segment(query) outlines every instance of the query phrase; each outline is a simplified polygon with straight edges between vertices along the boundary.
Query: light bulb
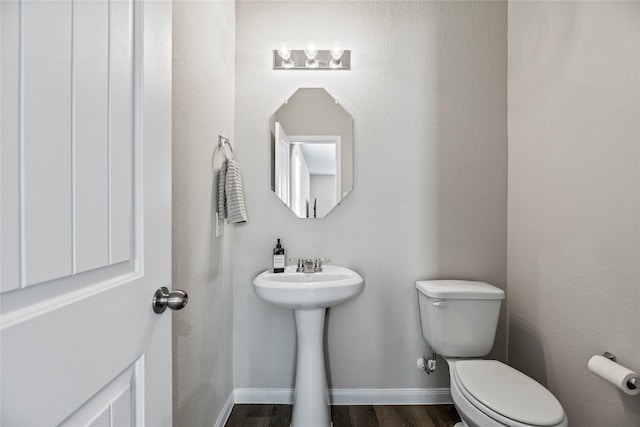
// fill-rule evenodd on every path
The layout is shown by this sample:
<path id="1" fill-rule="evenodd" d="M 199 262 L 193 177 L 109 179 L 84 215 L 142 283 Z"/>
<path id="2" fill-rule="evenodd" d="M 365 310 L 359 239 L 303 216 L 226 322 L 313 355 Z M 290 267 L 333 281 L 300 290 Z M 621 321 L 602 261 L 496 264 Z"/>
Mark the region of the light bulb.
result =
<path id="1" fill-rule="evenodd" d="M 292 68 L 294 64 L 292 59 L 291 58 L 291 51 L 285 43 L 282 43 L 277 51 L 279 56 L 282 58 L 281 67 L 284 68 Z"/>
<path id="2" fill-rule="evenodd" d="M 337 68 L 341 68 L 342 66 L 341 61 L 342 55 L 343 57 L 344 50 L 341 43 L 336 41 L 330 51 L 330 52 L 332 58 L 330 62 L 330 67 L 335 69 Z"/>
<path id="3" fill-rule="evenodd" d="M 318 61 L 315 59 L 317 55 L 318 51 L 316 46 L 314 42 L 309 42 L 304 50 L 305 55 L 307 58 L 305 65 L 308 68 L 317 68 L 318 66 Z"/>
<path id="4" fill-rule="evenodd" d="M 339 61 L 341 58 L 344 52 L 344 50 L 340 42 L 335 42 L 334 45 L 330 51 L 332 57 L 335 61 Z"/>
<path id="5" fill-rule="evenodd" d="M 284 44 L 280 46 L 278 50 L 278 55 L 283 59 L 289 59 L 291 56 L 291 50 Z"/>
<path id="6" fill-rule="evenodd" d="M 309 42 L 307 46 L 304 50 L 304 52 L 306 56 L 309 60 L 313 60 L 317 57 L 318 50 L 314 42 Z"/>

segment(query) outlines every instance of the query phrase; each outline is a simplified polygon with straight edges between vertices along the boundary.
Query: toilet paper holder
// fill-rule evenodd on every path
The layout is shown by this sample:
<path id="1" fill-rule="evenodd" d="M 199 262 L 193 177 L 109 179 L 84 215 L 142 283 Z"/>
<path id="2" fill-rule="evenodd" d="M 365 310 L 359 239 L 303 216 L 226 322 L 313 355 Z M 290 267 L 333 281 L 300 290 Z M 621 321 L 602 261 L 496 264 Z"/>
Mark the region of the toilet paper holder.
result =
<path id="1" fill-rule="evenodd" d="M 640 381 L 636 378 L 632 378 L 628 380 L 628 384 L 629 388 L 634 390 L 640 388 Z M 604 357 L 612 361 L 617 363 L 617 359 L 615 355 L 607 351 L 606 351 L 601 355 Z"/>

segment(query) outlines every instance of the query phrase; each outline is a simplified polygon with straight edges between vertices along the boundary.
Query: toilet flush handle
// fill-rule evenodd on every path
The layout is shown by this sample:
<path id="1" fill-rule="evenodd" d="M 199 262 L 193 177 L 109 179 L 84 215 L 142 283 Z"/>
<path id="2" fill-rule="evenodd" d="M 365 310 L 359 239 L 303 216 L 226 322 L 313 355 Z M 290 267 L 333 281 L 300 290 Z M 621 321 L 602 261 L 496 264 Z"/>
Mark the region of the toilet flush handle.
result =
<path id="1" fill-rule="evenodd" d="M 444 308 L 448 307 L 449 304 L 447 300 L 440 300 L 438 301 L 434 301 L 432 304 L 433 306 L 438 307 Z"/>

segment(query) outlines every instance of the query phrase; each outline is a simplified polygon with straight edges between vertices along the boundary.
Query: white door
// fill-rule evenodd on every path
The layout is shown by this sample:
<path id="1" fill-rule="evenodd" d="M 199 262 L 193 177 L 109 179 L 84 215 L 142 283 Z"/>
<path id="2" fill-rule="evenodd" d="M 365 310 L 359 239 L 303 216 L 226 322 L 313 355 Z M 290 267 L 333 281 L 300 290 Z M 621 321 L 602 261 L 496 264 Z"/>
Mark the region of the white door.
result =
<path id="1" fill-rule="evenodd" d="M 311 177 L 308 165 L 303 152 L 299 144 L 291 144 L 291 168 L 290 183 L 291 203 L 289 206 L 299 218 L 305 218 L 309 217 L 310 203 L 310 186 Z"/>
<path id="2" fill-rule="evenodd" d="M 1 44 L 1 109 L 0 326 L 1 426 L 166 426 L 171 425 L 171 317 L 168 311 L 161 315 L 153 313 L 150 302 L 157 287 L 170 285 L 171 129 L 171 3 L 166 1 L 98 0 L 15 1 L 3 0 L 0 4 Z"/>
<path id="3" fill-rule="evenodd" d="M 287 206 L 291 206 L 290 191 L 290 141 L 284 129 L 279 122 L 275 122 L 275 190 L 276 194 Z"/>

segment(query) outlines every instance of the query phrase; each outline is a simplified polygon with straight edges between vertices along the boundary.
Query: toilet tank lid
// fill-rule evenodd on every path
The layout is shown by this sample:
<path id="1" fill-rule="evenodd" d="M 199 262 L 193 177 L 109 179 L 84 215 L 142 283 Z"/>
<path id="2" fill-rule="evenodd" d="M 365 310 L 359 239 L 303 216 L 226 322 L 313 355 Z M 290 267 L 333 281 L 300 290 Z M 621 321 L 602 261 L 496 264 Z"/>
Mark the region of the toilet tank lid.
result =
<path id="1" fill-rule="evenodd" d="M 432 298 L 455 299 L 504 299 L 505 295 L 504 291 L 494 286 L 484 282 L 459 280 L 424 280 L 416 282 L 416 287 L 418 291 Z"/>

